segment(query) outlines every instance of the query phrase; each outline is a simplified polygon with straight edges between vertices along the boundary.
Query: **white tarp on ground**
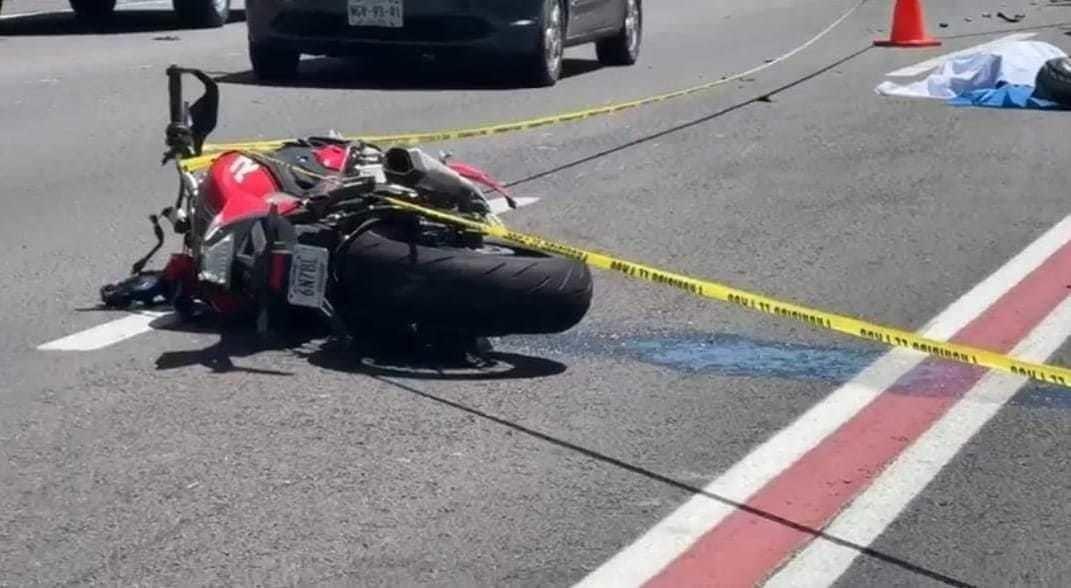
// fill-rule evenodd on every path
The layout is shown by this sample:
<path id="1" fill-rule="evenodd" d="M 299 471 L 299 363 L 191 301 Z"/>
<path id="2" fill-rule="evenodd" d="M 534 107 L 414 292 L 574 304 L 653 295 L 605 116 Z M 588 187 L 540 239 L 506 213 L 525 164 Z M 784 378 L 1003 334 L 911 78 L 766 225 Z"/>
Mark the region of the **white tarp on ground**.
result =
<path id="1" fill-rule="evenodd" d="M 1048 43 L 1037 41 L 1010 41 L 987 46 L 976 52 L 967 53 L 945 62 L 939 69 L 924 80 L 905 85 L 900 85 L 886 81 L 875 89 L 879 95 L 916 98 L 950 99 L 975 90 L 996 88 L 1006 84 L 1034 87 L 1037 74 L 1048 59 L 1068 57 L 1064 51 Z"/>

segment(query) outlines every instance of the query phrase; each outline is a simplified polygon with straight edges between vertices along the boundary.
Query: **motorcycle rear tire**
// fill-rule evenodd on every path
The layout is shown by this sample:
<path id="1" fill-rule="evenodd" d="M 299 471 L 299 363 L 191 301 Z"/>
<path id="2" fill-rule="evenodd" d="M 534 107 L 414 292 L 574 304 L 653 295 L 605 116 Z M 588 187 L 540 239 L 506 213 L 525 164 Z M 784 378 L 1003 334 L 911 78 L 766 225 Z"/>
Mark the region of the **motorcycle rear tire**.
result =
<path id="1" fill-rule="evenodd" d="M 402 235 L 404 229 L 384 223 L 373 227 L 354 239 L 340 259 L 339 275 L 347 313 L 357 323 L 352 326 L 359 330 L 364 326 L 388 329 L 416 325 L 423 329 L 457 332 L 480 337 L 561 333 L 577 325 L 589 310 L 593 292 L 591 272 L 584 263 L 510 245 L 488 243 L 481 248 L 435 247 L 409 243 Z"/>

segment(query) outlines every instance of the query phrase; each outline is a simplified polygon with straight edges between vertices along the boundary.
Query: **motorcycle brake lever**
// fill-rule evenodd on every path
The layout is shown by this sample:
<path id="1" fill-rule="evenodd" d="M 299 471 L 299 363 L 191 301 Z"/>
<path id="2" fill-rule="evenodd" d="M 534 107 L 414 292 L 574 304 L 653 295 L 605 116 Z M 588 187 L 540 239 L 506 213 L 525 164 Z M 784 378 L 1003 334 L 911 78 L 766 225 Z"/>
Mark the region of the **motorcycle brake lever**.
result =
<path id="1" fill-rule="evenodd" d="M 151 259 L 159 250 L 163 246 L 165 239 L 164 232 L 159 223 L 159 217 L 154 214 L 149 216 L 150 223 L 152 223 L 154 235 L 157 241 L 154 247 L 144 256 L 135 262 L 131 269 L 131 275 L 139 275 L 144 268 Z"/>

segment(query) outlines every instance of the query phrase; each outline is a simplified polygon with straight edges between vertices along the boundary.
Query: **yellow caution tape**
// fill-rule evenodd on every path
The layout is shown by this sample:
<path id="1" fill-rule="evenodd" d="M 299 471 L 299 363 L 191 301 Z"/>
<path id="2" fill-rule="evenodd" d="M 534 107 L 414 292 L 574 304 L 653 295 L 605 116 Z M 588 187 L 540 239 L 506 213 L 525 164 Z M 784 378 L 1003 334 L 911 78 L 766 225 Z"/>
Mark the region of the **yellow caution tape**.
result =
<path id="1" fill-rule="evenodd" d="M 381 145 L 399 145 L 406 146 L 505 134 L 583 120 L 646 106 L 711 90 L 726 84 L 749 77 L 772 67 L 792 57 L 813 45 L 828 34 L 858 10 L 867 0 L 860 1 L 837 19 L 805 43 L 778 57 L 746 71 L 723 77 L 718 80 L 630 101 L 623 101 L 602 106 L 507 123 L 485 125 L 462 129 L 402 134 L 394 134 L 343 138 L 351 141 L 360 140 Z M 205 155 L 185 160 L 181 166 L 188 172 L 204 169 L 221 153 L 229 151 L 271 151 L 279 148 L 290 140 L 282 139 L 213 144 L 207 144 L 202 148 Z"/>
<path id="2" fill-rule="evenodd" d="M 1071 370 L 1062 367 L 1023 361 L 985 349 L 926 338 L 905 330 L 888 327 L 851 317 L 814 309 L 728 286 L 667 271 L 517 232 L 502 226 L 490 225 L 388 197 L 390 204 L 437 220 L 465 227 L 493 237 L 513 242 L 537 250 L 578 260 L 593 267 L 620 273 L 635 279 L 666 285 L 700 297 L 722 301 L 755 311 L 801 322 L 816 328 L 828 330 L 969 365 L 984 367 L 1050 384 L 1071 388 Z M 807 43 L 758 67 L 708 83 L 635 100 L 509 123 L 488 125 L 456 130 L 360 137 L 363 141 L 388 145 L 412 145 L 497 135 L 577 121 L 637 108 L 710 90 L 757 73 L 789 58 L 818 41 L 857 10 L 866 0 L 862 0 Z M 180 164 L 187 172 L 203 169 L 222 153 L 228 151 L 269 151 L 279 148 L 290 140 L 268 140 L 206 145 L 204 155 L 183 160 Z"/>
<path id="3" fill-rule="evenodd" d="M 221 154 L 211 154 L 187 158 L 183 159 L 178 162 L 180 167 L 186 172 L 191 173 L 207 168 Z"/>
<path id="4" fill-rule="evenodd" d="M 528 130 L 565 123 L 574 122 L 637 108 L 710 90 L 755 73 L 757 69 L 689 88 L 630 101 L 614 103 L 603 106 L 506 123 L 485 125 L 461 129 L 403 134 L 378 135 L 357 137 L 344 137 L 344 140 L 362 140 L 369 143 L 384 145 L 398 145 L 407 146 L 497 135 Z M 212 154 L 236 150 L 267 151 L 278 149 L 289 140 L 265 140 L 204 145 L 204 152 Z M 771 64 L 763 64 L 762 69 L 768 68 Z"/>
<path id="5" fill-rule="evenodd" d="M 1019 360 L 1006 355 L 970 346 L 929 339 L 901 329 L 891 328 L 859 319 L 815 309 L 752 293 L 729 286 L 695 278 L 559 243 L 536 236 L 520 233 L 501 226 L 493 226 L 394 198 L 386 198 L 390 204 L 436 220 L 478 231 L 488 236 L 516 243 L 533 249 L 574 259 L 594 267 L 619 273 L 634 279 L 665 285 L 696 296 L 730 303 L 743 308 L 801 322 L 816 328 L 833 331 L 891 346 L 908 349 L 951 361 L 998 370 L 1049 384 L 1071 388 L 1071 369 Z"/>
<path id="6" fill-rule="evenodd" d="M 753 293 L 733 287 L 664 270 L 514 231 L 500 224 L 492 225 L 395 198 L 383 198 L 391 205 L 433 219 L 474 230 L 489 236 L 516 243 L 532 249 L 573 259 L 594 267 L 620 273 L 635 279 L 669 286 L 696 296 L 730 303 L 743 308 L 801 322 L 815 328 L 833 331 L 874 342 L 911 350 L 951 361 L 993 369 L 1045 383 L 1071 388 L 1071 370 L 1063 367 L 1024 361 L 999 353 L 966 345 L 945 342 L 920 336 L 906 330 L 888 327 L 853 317 L 827 312 Z"/>
<path id="7" fill-rule="evenodd" d="M 355 141 L 359 140 L 383 146 L 407 146 L 498 135 L 588 119 L 678 98 L 712 89 L 754 73 L 760 68 L 689 88 L 631 101 L 615 103 L 604 106 L 507 123 L 481 126 L 462 129 L 427 132 L 357 137 L 344 137 L 343 140 Z M 182 161 L 183 168 L 190 172 L 204 169 L 222 153 L 230 151 L 245 151 L 264 152 L 278 149 L 291 140 L 265 140 L 215 144 L 206 144 L 203 149 L 204 155 Z M 773 64 L 764 64 L 763 69 Z"/>

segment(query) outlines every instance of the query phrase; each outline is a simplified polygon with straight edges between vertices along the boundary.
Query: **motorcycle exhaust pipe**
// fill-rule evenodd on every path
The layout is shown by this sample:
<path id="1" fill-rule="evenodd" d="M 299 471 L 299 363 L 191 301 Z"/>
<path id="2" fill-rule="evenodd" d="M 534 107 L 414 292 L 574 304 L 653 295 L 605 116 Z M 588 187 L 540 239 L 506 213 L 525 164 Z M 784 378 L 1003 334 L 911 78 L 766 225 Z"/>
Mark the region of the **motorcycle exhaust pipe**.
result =
<path id="1" fill-rule="evenodd" d="M 387 174 L 417 181 L 427 175 L 430 165 L 425 161 L 430 159 L 421 150 L 413 148 L 408 149 L 395 147 L 388 150 L 385 154 L 384 169 Z"/>
<path id="2" fill-rule="evenodd" d="M 447 208 L 457 207 L 464 212 L 485 212 L 490 210 L 482 195 L 474 185 L 444 163 L 428 155 L 418 148 L 404 148 L 396 147 L 388 150 L 384 155 L 384 173 L 391 181 L 423 192 L 429 197 L 433 206 Z"/>
<path id="3" fill-rule="evenodd" d="M 385 153 L 384 164 L 384 172 L 391 181 L 413 188 L 433 192 L 442 192 L 456 194 L 465 192 L 468 187 L 464 179 L 442 162 L 431 157 L 418 148 L 392 148 Z"/>

